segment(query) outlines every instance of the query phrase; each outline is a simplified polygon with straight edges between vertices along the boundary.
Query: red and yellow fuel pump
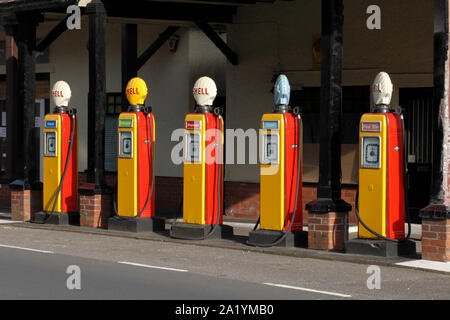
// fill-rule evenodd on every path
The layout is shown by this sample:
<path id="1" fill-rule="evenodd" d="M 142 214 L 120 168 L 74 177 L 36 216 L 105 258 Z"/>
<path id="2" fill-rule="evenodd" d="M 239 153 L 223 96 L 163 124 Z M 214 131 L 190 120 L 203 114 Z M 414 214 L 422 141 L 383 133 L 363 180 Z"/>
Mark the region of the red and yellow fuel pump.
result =
<path id="1" fill-rule="evenodd" d="M 210 237 L 219 238 L 233 236 L 233 229 L 229 226 L 223 225 L 223 140 L 224 127 L 221 108 L 213 108 L 213 103 L 217 93 L 217 88 L 213 80 L 208 77 L 202 77 L 194 83 L 193 94 L 197 105 L 194 113 L 187 115 L 185 119 L 184 150 L 183 208 L 183 223 L 173 223 L 170 232 L 171 237 L 192 240 L 200 240 Z"/>
<path id="2" fill-rule="evenodd" d="M 34 214 L 32 222 L 39 223 L 64 224 L 79 224 L 78 201 L 78 152 L 77 148 L 78 144 L 76 109 L 72 108 L 68 106 L 71 98 L 71 91 L 69 85 L 63 81 L 59 81 L 54 84 L 51 94 L 54 102 L 56 106 L 53 113 L 47 114 L 44 119 L 44 125 L 43 132 L 44 136 L 43 155 L 43 211 Z"/>
<path id="3" fill-rule="evenodd" d="M 370 112 L 363 115 L 360 122 L 359 139 L 359 181 L 356 206 L 356 215 L 359 221 L 358 230 L 358 239 L 346 241 L 346 251 L 352 253 L 371 254 L 387 256 L 409 255 L 415 254 L 415 243 L 408 240 L 411 232 L 411 227 L 408 220 L 408 234 L 405 236 L 405 216 L 408 216 L 407 191 L 405 130 L 403 116 L 400 112 L 392 112 L 389 106 L 392 96 L 393 86 L 388 73 L 382 72 L 377 75 L 373 84 L 372 89 L 375 105 Z"/>
<path id="4" fill-rule="evenodd" d="M 127 112 L 121 112 L 118 121 L 118 162 L 117 185 L 117 201 L 114 206 L 115 214 L 108 222 L 108 229 L 114 230 L 138 232 L 155 231 L 162 231 L 166 228 L 164 219 L 155 216 L 155 121 L 151 108 L 144 106 L 148 91 L 146 84 L 141 78 L 133 78 L 128 83 L 126 89 L 126 96 L 130 105 Z"/>
<path id="5" fill-rule="evenodd" d="M 261 123 L 260 139 L 261 153 L 260 178 L 260 217 L 254 229 L 250 234 L 247 244 L 255 246 L 268 247 L 278 245 L 291 246 L 303 244 L 306 238 L 303 229 L 302 204 L 302 158 L 303 154 L 302 121 L 298 107 L 293 111 L 289 105 L 290 95 L 290 86 L 286 75 L 280 75 L 275 83 L 274 92 L 275 107 L 272 113 L 263 115 Z M 259 223 L 260 229 L 256 230 Z"/>

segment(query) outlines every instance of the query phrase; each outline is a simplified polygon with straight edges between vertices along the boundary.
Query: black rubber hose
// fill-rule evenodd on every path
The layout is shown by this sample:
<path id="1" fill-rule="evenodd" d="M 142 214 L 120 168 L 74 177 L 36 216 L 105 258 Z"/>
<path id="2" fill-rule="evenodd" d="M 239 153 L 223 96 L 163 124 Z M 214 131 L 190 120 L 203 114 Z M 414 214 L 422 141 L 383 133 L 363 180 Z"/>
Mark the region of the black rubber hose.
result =
<path id="1" fill-rule="evenodd" d="M 359 214 L 359 185 L 358 187 L 356 197 L 355 206 L 355 210 L 356 216 L 361 225 L 367 230 L 374 235 L 384 240 L 393 242 L 397 243 L 406 242 L 410 238 L 411 232 L 411 225 L 409 213 L 409 205 L 408 201 L 409 201 L 407 193 L 408 193 L 407 186 L 407 177 L 406 168 L 407 164 L 406 143 L 406 139 L 404 121 L 403 115 L 400 115 L 402 122 L 402 132 L 403 154 L 404 174 L 403 178 L 404 190 L 405 212 L 406 218 L 407 218 L 408 230 L 407 236 L 403 239 L 394 239 L 384 236 L 369 228 L 362 220 Z"/>
<path id="2" fill-rule="evenodd" d="M 55 213 L 54 209 L 55 211 L 56 204 L 58 200 L 59 195 L 62 189 L 63 182 L 64 182 L 67 171 L 68 166 L 70 159 L 73 147 L 74 136 L 76 124 L 76 119 L 75 115 L 71 112 L 72 122 L 72 126 L 70 142 L 68 153 L 64 169 L 63 174 L 60 181 L 52 208 L 51 212 L 46 212 L 45 218 L 44 218 L 42 222 L 31 221 L 31 222 L 36 223 L 45 224 L 50 217 L 50 215 Z"/>
<path id="3" fill-rule="evenodd" d="M 298 123 L 298 135 L 297 152 L 298 150 L 297 159 L 297 171 L 296 190 L 296 194 L 295 198 L 294 209 L 291 221 L 287 231 L 285 231 L 281 237 L 272 243 L 268 244 L 259 244 L 251 243 L 247 240 L 246 244 L 257 247 L 272 247 L 277 245 L 281 243 L 287 236 L 291 230 L 295 219 L 296 213 L 298 206 L 298 194 L 299 186 L 301 182 L 300 180 L 301 170 L 301 134 L 300 130 L 301 126 L 301 119 L 300 115 L 297 115 Z M 260 221 L 260 218 L 258 218 L 258 221 L 253 231 L 255 231 Z"/>

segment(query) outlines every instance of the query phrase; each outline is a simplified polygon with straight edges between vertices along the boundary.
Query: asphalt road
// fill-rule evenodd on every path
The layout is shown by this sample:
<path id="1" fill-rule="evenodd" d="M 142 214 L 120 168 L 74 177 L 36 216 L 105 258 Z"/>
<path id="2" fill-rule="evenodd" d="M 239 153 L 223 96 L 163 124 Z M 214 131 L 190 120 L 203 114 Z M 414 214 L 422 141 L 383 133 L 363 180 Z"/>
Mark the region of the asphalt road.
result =
<path id="1" fill-rule="evenodd" d="M 59 254 L 32 252 L 14 248 L 0 248 L 0 299 L 116 299 L 135 300 L 139 299 L 162 300 L 223 300 L 312 299 L 320 299 L 325 297 L 321 294 L 282 289 L 261 284 L 243 281 L 220 278 L 192 273 L 181 269 L 165 270 L 148 266 L 134 265 L 90 259 Z M 76 283 L 71 276 L 75 273 L 67 268 L 74 265 L 78 266 L 80 271 L 80 282 L 79 290 L 73 287 Z"/>
<path id="2" fill-rule="evenodd" d="M 380 283 L 378 288 L 368 288 L 372 274 L 368 265 L 344 262 L 282 256 L 239 250 L 197 246 L 189 243 L 185 244 L 131 239 L 89 234 L 21 228 L 3 224 L 0 228 L 0 299 L 117 299 L 186 300 L 324 300 L 339 299 L 343 300 L 402 299 L 450 299 L 450 275 L 386 266 L 374 267 L 379 269 Z M 79 282 L 73 280 L 76 273 L 68 272 L 69 266 L 76 266 L 80 272 Z M 80 289 L 68 289 L 68 284 L 80 283 Z"/>

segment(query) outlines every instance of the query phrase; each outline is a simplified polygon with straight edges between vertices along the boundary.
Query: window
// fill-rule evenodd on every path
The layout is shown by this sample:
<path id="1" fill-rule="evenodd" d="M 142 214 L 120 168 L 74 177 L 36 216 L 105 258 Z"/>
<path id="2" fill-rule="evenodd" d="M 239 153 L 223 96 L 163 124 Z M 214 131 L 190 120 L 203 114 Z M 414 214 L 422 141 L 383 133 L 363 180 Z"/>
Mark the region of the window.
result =
<path id="1" fill-rule="evenodd" d="M 116 172 L 117 170 L 117 158 L 118 118 L 119 114 L 123 111 L 122 102 L 122 93 L 107 93 L 107 101 L 105 123 L 105 171 Z"/>

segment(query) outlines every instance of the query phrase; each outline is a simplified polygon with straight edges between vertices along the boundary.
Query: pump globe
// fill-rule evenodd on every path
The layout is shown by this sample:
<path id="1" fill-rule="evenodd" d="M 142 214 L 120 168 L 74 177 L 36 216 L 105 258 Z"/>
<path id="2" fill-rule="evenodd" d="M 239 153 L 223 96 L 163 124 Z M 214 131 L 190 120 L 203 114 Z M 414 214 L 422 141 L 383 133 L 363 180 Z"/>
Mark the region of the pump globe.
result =
<path id="1" fill-rule="evenodd" d="M 205 76 L 200 78 L 195 82 L 193 90 L 193 94 L 197 104 L 202 107 L 208 106 L 212 106 L 215 99 L 217 95 L 217 88 L 215 82 L 210 78 Z"/>
<path id="2" fill-rule="evenodd" d="M 289 105 L 290 99 L 290 85 L 287 77 L 283 74 L 281 74 L 277 79 L 275 84 L 274 93 L 274 101 L 276 106 L 283 105 Z"/>
<path id="3" fill-rule="evenodd" d="M 64 81 L 57 81 L 53 86 L 51 94 L 54 102 L 57 107 L 68 107 L 71 97 L 71 90 L 69 85 Z"/>
<path id="4" fill-rule="evenodd" d="M 144 105 L 146 99 L 148 94 L 148 90 L 147 86 L 145 82 L 142 78 L 136 77 L 130 80 L 127 85 L 126 90 L 126 96 L 128 101 L 130 105 L 134 105 L 136 106 L 140 105 Z"/>
<path id="5" fill-rule="evenodd" d="M 391 80 L 389 76 L 386 72 L 380 72 L 376 77 L 373 83 L 372 89 L 373 91 L 373 97 L 375 105 L 390 105 L 392 97 L 393 89 L 393 85 Z"/>

